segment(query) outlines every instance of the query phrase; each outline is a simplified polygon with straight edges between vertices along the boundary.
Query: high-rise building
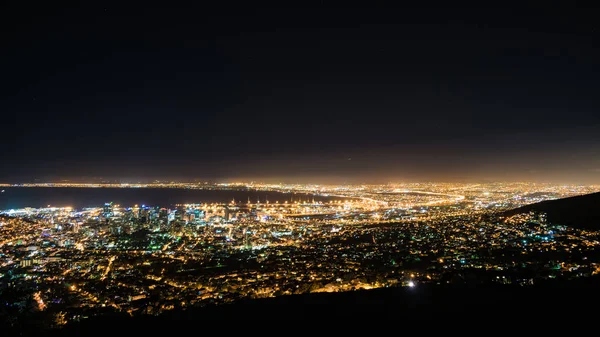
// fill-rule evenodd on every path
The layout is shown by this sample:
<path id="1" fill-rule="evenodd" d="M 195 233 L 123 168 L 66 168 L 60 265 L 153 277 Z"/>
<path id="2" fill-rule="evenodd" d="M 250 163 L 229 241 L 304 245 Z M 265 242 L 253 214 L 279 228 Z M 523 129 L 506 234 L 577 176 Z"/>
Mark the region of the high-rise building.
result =
<path id="1" fill-rule="evenodd" d="M 184 211 L 184 209 L 180 207 L 181 208 L 177 208 L 175 215 L 175 220 L 180 221 L 184 220 L 183 219 Z"/>
<path id="2" fill-rule="evenodd" d="M 119 225 L 117 225 L 110 228 L 110 232 L 114 235 L 118 235 L 122 234 L 123 230 L 123 228 Z"/>
<path id="3" fill-rule="evenodd" d="M 103 208 L 103 216 L 107 218 L 112 216 L 114 215 L 113 210 L 113 203 L 111 202 L 107 203 L 106 202 Z"/>
<path id="4" fill-rule="evenodd" d="M 144 224 L 148 223 L 150 219 L 148 209 L 144 207 L 141 207 L 139 213 L 139 217 L 140 223 Z"/>
<path id="5" fill-rule="evenodd" d="M 204 210 L 196 209 L 194 211 L 195 219 L 196 221 L 203 220 L 204 220 L 206 215 Z"/>
<path id="6" fill-rule="evenodd" d="M 224 215 L 223 217 L 225 221 L 229 221 L 230 217 L 230 210 L 228 206 L 226 204 L 224 207 Z"/>
<path id="7" fill-rule="evenodd" d="M 158 220 L 161 222 L 168 223 L 168 210 L 165 208 L 160 208 L 158 212 Z"/>
<path id="8" fill-rule="evenodd" d="M 251 249 L 252 247 L 252 243 L 250 235 L 250 231 L 248 229 L 244 229 L 244 233 L 243 242 L 245 248 L 247 249 Z"/>

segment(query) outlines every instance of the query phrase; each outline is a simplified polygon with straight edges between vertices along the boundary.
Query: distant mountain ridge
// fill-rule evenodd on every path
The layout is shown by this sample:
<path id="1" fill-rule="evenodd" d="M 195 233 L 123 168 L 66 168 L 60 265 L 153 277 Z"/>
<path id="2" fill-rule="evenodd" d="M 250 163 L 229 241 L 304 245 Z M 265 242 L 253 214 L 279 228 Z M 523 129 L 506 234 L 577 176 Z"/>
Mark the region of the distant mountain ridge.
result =
<path id="1" fill-rule="evenodd" d="M 600 192 L 554 200 L 545 201 L 520 207 L 506 212 L 507 215 L 511 215 L 533 211 L 539 212 L 543 212 L 547 214 L 547 218 L 550 223 L 569 226 L 575 228 L 596 230 L 600 230 Z"/>

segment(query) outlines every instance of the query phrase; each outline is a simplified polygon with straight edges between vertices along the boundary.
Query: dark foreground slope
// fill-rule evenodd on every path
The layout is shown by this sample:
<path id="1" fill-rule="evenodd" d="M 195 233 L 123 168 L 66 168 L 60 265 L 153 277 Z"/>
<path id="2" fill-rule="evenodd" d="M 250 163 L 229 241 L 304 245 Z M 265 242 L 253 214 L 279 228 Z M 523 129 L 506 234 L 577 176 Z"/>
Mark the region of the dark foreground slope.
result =
<path id="1" fill-rule="evenodd" d="M 548 221 L 554 224 L 565 225 L 576 228 L 600 230 L 600 192 L 585 195 L 547 201 L 524 206 L 507 212 L 510 215 L 533 211 L 546 213 Z"/>
<path id="2" fill-rule="evenodd" d="M 474 322 L 478 320 L 497 320 L 502 318 L 504 322 L 540 323 L 536 317 L 543 317 L 543 321 L 559 316 L 563 319 L 576 320 L 587 319 L 596 312 L 588 308 L 600 302 L 600 279 L 596 277 L 571 281 L 554 281 L 535 286 L 497 285 L 464 286 L 450 285 L 419 285 L 414 288 L 390 288 L 342 293 L 326 293 L 288 296 L 270 299 L 243 301 L 235 304 L 173 312 L 160 316 L 129 318 L 124 316 L 95 318 L 71 325 L 65 329 L 43 334 L 58 336 L 79 336 L 96 335 L 100 336 L 123 335 L 156 335 L 160 330 L 175 335 L 189 331 L 196 332 L 216 328 L 228 333 L 245 332 L 273 328 L 281 323 L 294 324 L 295 328 L 336 327 L 342 322 L 357 328 L 372 326 L 373 322 L 399 324 L 420 321 L 452 320 L 458 322 Z M 430 332 L 442 326 L 429 325 Z"/>

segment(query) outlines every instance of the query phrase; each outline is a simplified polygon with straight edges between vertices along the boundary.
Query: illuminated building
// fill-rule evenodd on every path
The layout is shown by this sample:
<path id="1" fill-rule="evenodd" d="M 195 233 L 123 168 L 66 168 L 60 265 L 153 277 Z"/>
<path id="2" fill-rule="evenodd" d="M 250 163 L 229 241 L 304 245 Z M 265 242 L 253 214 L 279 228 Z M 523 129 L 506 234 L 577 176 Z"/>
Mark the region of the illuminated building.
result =
<path id="1" fill-rule="evenodd" d="M 113 210 L 113 203 L 111 202 L 107 203 L 106 202 L 103 208 L 103 216 L 106 218 L 108 218 L 114 215 Z"/>

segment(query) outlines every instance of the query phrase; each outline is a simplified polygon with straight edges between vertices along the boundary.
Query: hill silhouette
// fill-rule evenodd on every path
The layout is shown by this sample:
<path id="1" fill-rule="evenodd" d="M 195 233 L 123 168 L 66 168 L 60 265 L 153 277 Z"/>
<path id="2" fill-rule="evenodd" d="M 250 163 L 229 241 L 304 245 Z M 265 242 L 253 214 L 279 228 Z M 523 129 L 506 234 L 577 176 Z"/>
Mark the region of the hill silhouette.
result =
<path id="1" fill-rule="evenodd" d="M 528 205 L 506 212 L 507 215 L 511 215 L 533 211 L 540 212 L 545 212 L 550 223 L 569 226 L 574 228 L 600 230 L 600 192 L 590 194 L 560 199 L 545 201 Z"/>

